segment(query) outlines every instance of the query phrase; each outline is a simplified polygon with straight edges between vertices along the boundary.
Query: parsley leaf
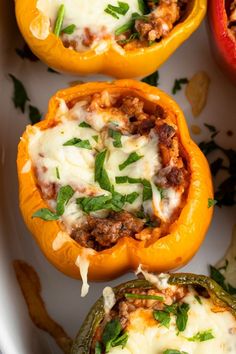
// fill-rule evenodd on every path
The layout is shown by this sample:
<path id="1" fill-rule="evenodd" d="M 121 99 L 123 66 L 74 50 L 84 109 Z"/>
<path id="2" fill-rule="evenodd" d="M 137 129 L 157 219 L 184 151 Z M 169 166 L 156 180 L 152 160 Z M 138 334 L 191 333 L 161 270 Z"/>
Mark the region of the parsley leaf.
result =
<path id="1" fill-rule="evenodd" d="M 217 204 L 217 200 L 210 198 L 208 198 L 208 208 L 209 208 Z"/>
<path id="2" fill-rule="evenodd" d="M 38 210 L 32 215 L 32 218 L 40 218 L 44 220 L 45 221 L 47 221 L 58 220 L 59 216 L 48 209 L 46 208 L 42 208 Z"/>
<path id="3" fill-rule="evenodd" d="M 131 153 L 128 157 L 123 163 L 119 165 L 119 170 L 123 170 L 124 169 L 129 165 L 137 161 L 143 157 L 143 155 L 139 155 L 135 152 Z"/>
<path id="4" fill-rule="evenodd" d="M 67 185 L 62 187 L 61 187 L 58 193 L 57 198 L 57 202 L 56 211 L 58 216 L 64 215 L 63 214 L 65 209 L 65 205 L 67 204 L 74 194 L 74 191 L 71 186 Z"/>
<path id="5" fill-rule="evenodd" d="M 128 12 L 129 8 L 129 4 L 124 2 L 118 1 L 118 6 L 113 6 L 115 5 L 108 4 L 104 11 L 112 16 L 117 19 L 119 19 L 119 18 L 118 14 L 123 16 Z"/>
<path id="6" fill-rule="evenodd" d="M 170 313 L 166 312 L 167 311 L 158 310 L 154 310 L 153 315 L 156 321 L 160 322 L 161 325 L 167 327 L 165 328 L 169 328 L 171 317 L 170 318 Z"/>
<path id="7" fill-rule="evenodd" d="M 27 59 L 31 61 L 32 62 L 40 61 L 39 60 L 32 52 L 28 45 L 25 43 L 22 49 L 18 48 L 15 49 L 16 52 L 21 59 Z"/>
<path id="8" fill-rule="evenodd" d="M 131 193 L 126 195 L 125 197 L 125 201 L 130 204 L 131 204 L 138 198 L 139 194 L 140 193 L 134 192 Z"/>
<path id="9" fill-rule="evenodd" d="M 60 168 L 56 167 L 56 175 L 57 179 L 60 179 L 60 176 L 59 169 Z"/>
<path id="10" fill-rule="evenodd" d="M 105 172 L 104 165 L 105 159 L 107 151 L 108 150 L 103 150 L 103 151 L 97 154 L 95 160 L 95 181 L 97 181 L 102 189 L 109 191 L 112 189 L 110 181 L 106 171 Z"/>
<path id="11" fill-rule="evenodd" d="M 97 211 L 102 209 L 106 209 L 106 203 L 109 201 L 111 201 L 111 196 L 101 195 L 102 196 L 90 197 L 86 197 L 78 198 L 76 199 L 76 203 L 80 206 L 83 211 L 87 213 L 94 211 Z"/>
<path id="12" fill-rule="evenodd" d="M 63 146 L 74 146 L 80 148 L 89 149 L 87 150 L 92 150 L 92 147 L 89 141 L 90 140 L 82 140 L 79 138 L 73 138 L 69 140 L 64 143 Z"/>
<path id="13" fill-rule="evenodd" d="M 95 354 L 102 354 L 102 347 L 101 343 L 97 341 L 95 345 Z"/>
<path id="14" fill-rule="evenodd" d="M 151 184 L 148 180 L 144 179 L 142 180 L 143 188 L 143 201 L 146 201 L 152 199 L 152 188 Z"/>
<path id="15" fill-rule="evenodd" d="M 42 116 L 42 115 L 37 107 L 30 105 L 29 106 L 29 118 L 32 124 L 34 124 L 40 121 Z"/>
<path id="16" fill-rule="evenodd" d="M 80 123 L 79 126 L 80 127 L 87 128 L 91 128 L 91 124 L 90 126 L 88 123 L 84 121 Z"/>
<path id="17" fill-rule="evenodd" d="M 27 101 L 31 101 L 30 100 L 25 89 L 25 88 L 20 80 L 17 79 L 14 75 L 10 74 L 9 73 L 9 77 L 12 79 L 14 86 L 14 91 L 12 99 L 15 106 L 15 108 L 20 108 L 23 114 L 25 111 L 25 106 Z"/>
<path id="18" fill-rule="evenodd" d="M 175 79 L 174 85 L 172 89 L 172 94 L 175 94 L 182 89 L 182 85 L 185 84 L 186 84 L 190 81 L 186 78 L 181 78 L 179 79 Z"/>
<path id="19" fill-rule="evenodd" d="M 130 19 L 132 20 L 130 20 L 126 23 L 115 30 L 115 35 L 118 36 L 123 33 L 127 32 L 127 31 L 132 29 L 134 25 L 134 20 Z"/>
<path id="20" fill-rule="evenodd" d="M 189 338 L 187 338 L 189 342 L 190 341 L 197 342 L 201 342 L 213 339 L 215 338 L 213 334 L 212 333 L 212 329 L 209 329 L 209 330 L 198 332 L 193 336 Z"/>
<path id="21" fill-rule="evenodd" d="M 74 190 L 68 185 L 60 188 L 60 189 L 57 196 L 57 200 L 56 213 L 55 213 L 50 210 L 46 208 L 44 208 L 40 209 L 33 214 L 32 217 L 33 218 L 35 217 L 40 218 L 46 221 L 57 220 L 58 220 L 61 215 L 63 215 L 65 208 L 65 206 L 74 194 Z"/>
<path id="22" fill-rule="evenodd" d="M 121 331 L 122 333 L 122 328 L 120 323 L 118 319 L 112 319 L 111 321 L 107 323 L 104 329 L 102 336 L 102 342 L 104 345 L 107 353 L 108 352 L 112 349 L 110 348 L 121 344 L 118 342 L 120 344 L 116 344 L 120 337 Z M 127 339 L 129 338 L 124 338 L 125 342 L 127 342 Z M 123 336 L 122 334 L 121 338 Z"/>
<path id="23" fill-rule="evenodd" d="M 122 147 L 121 139 L 122 135 L 120 132 L 115 130 L 109 129 L 108 133 L 110 137 L 112 137 L 114 139 L 113 146 L 118 148 Z"/>
<path id="24" fill-rule="evenodd" d="M 160 72 L 156 71 L 155 72 L 146 77 L 141 80 L 141 81 L 156 87 L 159 85 L 159 73 Z"/>
<path id="25" fill-rule="evenodd" d="M 189 304 L 185 303 L 183 303 L 178 305 L 176 313 L 176 323 L 177 327 L 180 332 L 184 331 L 186 327 L 188 319 L 188 312 L 190 308 Z"/>
<path id="26" fill-rule="evenodd" d="M 148 6 L 147 6 L 145 1 L 143 0 L 138 0 L 138 5 L 139 9 L 142 14 L 147 14 L 149 9 L 148 10 Z"/>
<path id="27" fill-rule="evenodd" d="M 74 24 L 72 24 L 68 26 L 61 30 L 61 33 L 69 34 L 73 34 L 76 28 L 76 25 Z"/>
<path id="28" fill-rule="evenodd" d="M 65 14 L 65 5 L 63 4 L 61 4 L 58 10 L 56 19 L 53 32 L 54 32 L 55 35 L 59 37 Z"/>

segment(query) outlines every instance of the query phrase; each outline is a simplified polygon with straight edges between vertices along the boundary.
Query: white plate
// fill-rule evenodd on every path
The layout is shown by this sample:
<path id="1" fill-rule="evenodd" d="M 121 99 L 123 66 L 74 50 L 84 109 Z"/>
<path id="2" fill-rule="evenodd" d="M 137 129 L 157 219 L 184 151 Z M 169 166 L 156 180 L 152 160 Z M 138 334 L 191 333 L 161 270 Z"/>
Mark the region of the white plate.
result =
<path id="1" fill-rule="evenodd" d="M 0 51 L 1 55 L 0 62 L 0 149 L 0 194 L 1 198 L 0 221 L 0 267 L 1 271 L 0 284 L 0 348 L 4 354 L 36 354 L 61 353 L 51 338 L 46 334 L 36 328 L 30 321 L 25 303 L 14 276 L 12 265 L 12 259 L 23 259 L 33 266 L 41 278 L 43 296 L 50 314 L 72 337 L 74 337 L 91 305 L 101 293 L 104 283 L 91 284 L 90 291 L 85 299 L 80 298 L 80 292 L 81 282 L 70 279 L 60 273 L 48 263 L 36 245 L 23 222 L 18 207 L 18 190 L 15 160 L 18 141 L 21 134 L 29 122 L 28 118 L 15 109 L 11 99 L 13 88 L 7 74 L 12 73 L 24 83 L 33 105 L 37 106 L 42 112 L 46 112 L 49 97 L 60 88 L 68 86 L 68 82 L 81 78 L 65 75 L 58 75 L 47 72 L 47 68 L 41 62 L 33 63 L 19 58 L 15 52 L 15 47 L 22 47 L 22 40 L 16 27 L 13 11 L 13 1 L 0 1 Z M 202 135 L 192 137 L 198 141 L 209 137 L 209 133 L 203 124 L 207 122 L 216 126 L 221 131 L 216 140 L 227 148 L 236 148 L 236 138 L 225 135 L 228 128 L 236 133 L 236 90 L 224 77 L 215 64 L 209 49 L 205 23 L 199 29 L 160 69 L 160 88 L 170 93 L 175 78 L 186 77 L 190 78 L 194 73 L 200 70 L 205 70 L 211 78 L 211 83 L 207 105 L 199 118 L 192 118 L 191 110 L 182 90 L 175 97 L 183 109 L 189 124 L 198 124 L 202 129 Z M 200 250 L 190 263 L 181 270 L 207 274 L 207 267 L 209 263 L 214 264 L 223 254 L 229 243 L 233 225 L 236 221 L 235 207 L 216 208 L 213 222 Z M 132 273 L 109 283 L 113 285 L 132 278 Z M 106 77 L 100 77 L 103 81 Z"/>

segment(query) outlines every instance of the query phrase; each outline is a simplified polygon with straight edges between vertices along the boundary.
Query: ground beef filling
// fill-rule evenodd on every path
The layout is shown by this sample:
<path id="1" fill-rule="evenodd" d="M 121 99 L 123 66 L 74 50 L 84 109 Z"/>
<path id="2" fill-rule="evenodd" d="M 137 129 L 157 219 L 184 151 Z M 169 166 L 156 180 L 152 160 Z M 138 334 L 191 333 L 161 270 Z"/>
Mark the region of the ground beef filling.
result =
<path id="1" fill-rule="evenodd" d="M 71 237 L 76 241 L 82 246 L 92 248 L 97 250 L 101 250 L 113 246 L 120 238 L 125 237 L 134 237 L 135 234 L 141 232 L 144 227 L 145 222 L 137 218 L 131 214 L 125 211 L 121 212 L 111 212 L 108 218 L 103 219 L 90 216 L 88 216 L 86 221 L 82 228 L 78 229 L 72 231 Z"/>

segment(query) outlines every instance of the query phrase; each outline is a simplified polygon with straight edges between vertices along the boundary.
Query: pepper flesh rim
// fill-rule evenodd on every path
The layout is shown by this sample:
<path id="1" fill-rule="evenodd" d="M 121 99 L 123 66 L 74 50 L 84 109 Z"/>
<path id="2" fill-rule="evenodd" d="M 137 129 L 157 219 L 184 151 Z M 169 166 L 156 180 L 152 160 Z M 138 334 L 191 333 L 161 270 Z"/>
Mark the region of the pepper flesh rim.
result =
<path id="1" fill-rule="evenodd" d="M 121 80 L 111 83 L 87 83 L 60 91 L 49 101 L 49 112 L 44 120 L 35 126 L 46 127 L 54 118 L 54 114 L 58 108 L 59 100 L 64 98 L 67 102 L 80 97 L 107 89 L 124 90 L 130 90 L 141 97 L 157 104 L 161 104 L 175 113 L 179 132 L 180 142 L 185 150 L 188 160 L 188 164 L 191 174 L 189 189 L 185 205 L 176 221 L 171 225 L 169 234 L 144 247 L 143 241 L 137 241 L 129 237 L 120 239 L 114 247 L 99 252 L 95 251 L 87 257 L 90 263 L 88 275 L 90 280 L 99 280 L 112 279 L 132 269 L 136 269 L 139 264 L 143 264 L 147 270 L 156 272 L 179 268 L 188 262 L 198 250 L 204 238 L 212 217 L 213 209 L 207 206 L 208 198 L 213 198 L 212 183 L 208 163 L 200 150 L 190 138 L 187 126 L 182 112 L 176 103 L 170 97 L 160 90 L 147 84 L 131 80 Z M 80 278 L 80 270 L 75 264 L 77 257 L 84 255 L 87 249 L 83 248 L 75 241 L 69 237 L 59 250 L 53 250 L 53 244 L 58 234 L 62 230 L 58 221 L 44 221 L 30 216 L 37 210 L 48 206 L 42 198 L 36 183 L 32 168 L 26 173 L 22 173 L 22 170 L 29 160 L 28 143 L 28 134 L 34 127 L 29 126 L 23 136 L 19 144 L 17 161 L 18 167 L 20 206 L 24 220 L 45 255 L 59 270 L 72 277 Z"/>

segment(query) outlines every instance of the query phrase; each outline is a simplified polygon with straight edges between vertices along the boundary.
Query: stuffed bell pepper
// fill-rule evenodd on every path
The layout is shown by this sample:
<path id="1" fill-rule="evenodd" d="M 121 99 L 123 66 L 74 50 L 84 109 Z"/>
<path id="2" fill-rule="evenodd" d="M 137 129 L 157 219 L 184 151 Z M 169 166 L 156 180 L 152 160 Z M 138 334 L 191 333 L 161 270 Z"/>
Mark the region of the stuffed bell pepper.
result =
<path id="1" fill-rule="evenodd" d="M 124 1 L 108 0 L 95 0 L 91 1 L 83 0 L 15 0 L 17 21 L 23 36 L 33 52 L 50 67 L 60 71 L 81 74 L 103 73 L 120 78 L 138 77 L 147 75 L 155 71 L 191 34 L 198 27 L 206 12 L 206 0 L 128 0 Z"/>
<path id="2" fill-rule="evenodd" d="M 59 91 L 50 101 L 48 114 L 44 120 L 33 126 L 28 126 L 19 144 L 18 157 L 18 166 L 20 206 L 25 221 L 46 257 L 60 270 L 72 277 L 97 280 L 111 279 L 142 264 L 150 271 L 161 271 L 177 268 L 188 262 L 198 249 L 203 240 L 211 219 L 213 209 L 209 204 L 213 197 L 211 177 L 206 159 L 190 137 L 183 114 L 176 103 L 167 95 L 155 87 L 140 82 L 129 80 L 122 80 L 110 83 L 87 83 Z"/>
<path id="3" fill-rule="evenodd" d="M 209 0 L 208 16 L 210 28 L 210 39 L 213 50 L 213 53 L 219 65 L 232 81 L 236 84 L 236 0 Z"/>
<path id="4" fill-rule="evenodd" d="M 141 279 L 127 282 L 113 289 L 108 287 L 104 289 L 103 296 L 95 303 L 84 322 L 74 342 L 71 354 L 138 354 L 142 353 L 149 354 L 231 354 L 236 353 L 236 299 L 229 295 L 216 283 L 206 276 L 191 274 L 179 273 L 170 275 L 164 274 L 157 276 L 151 274 L 145 275 L 149 281 Z"/>

